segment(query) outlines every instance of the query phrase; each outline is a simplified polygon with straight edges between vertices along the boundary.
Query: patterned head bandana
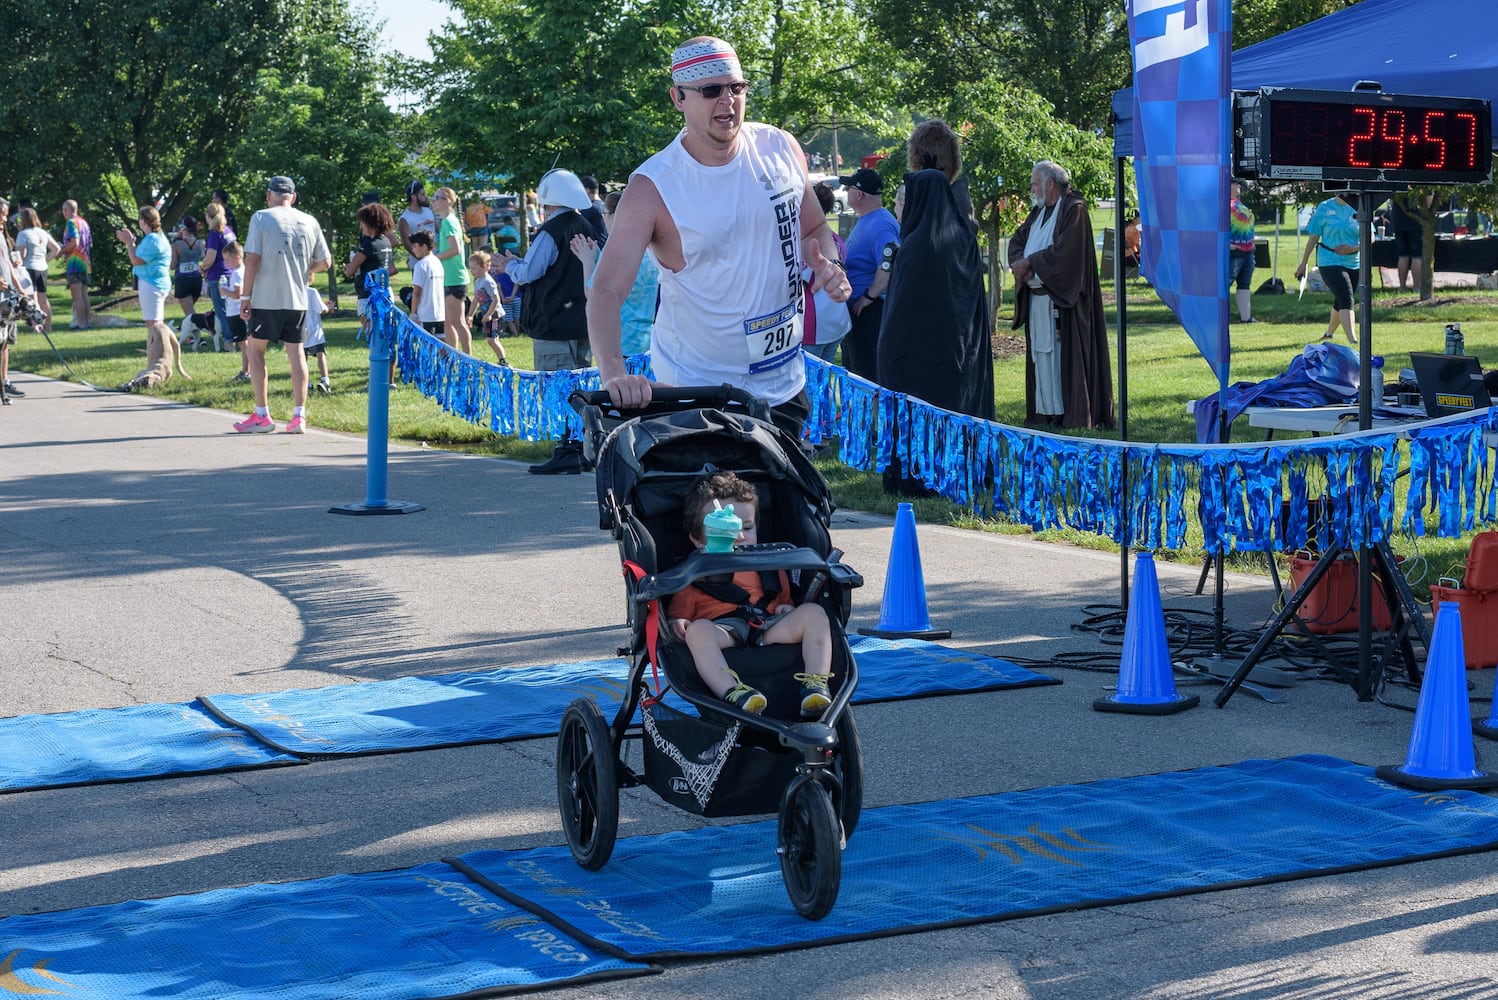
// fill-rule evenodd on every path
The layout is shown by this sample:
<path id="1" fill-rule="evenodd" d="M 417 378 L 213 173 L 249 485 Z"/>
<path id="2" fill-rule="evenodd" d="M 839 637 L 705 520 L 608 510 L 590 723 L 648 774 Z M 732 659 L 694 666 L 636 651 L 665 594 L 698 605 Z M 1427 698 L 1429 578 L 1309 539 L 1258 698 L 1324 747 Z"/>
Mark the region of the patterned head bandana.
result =
<path id="1" fill-rule="evenodd" d="M 742 80 L 742 72 L 739 60 L 731 45 L 717 38 L 693 39 L 676 49 L 672 54 L 671 71 L 673 83 L 681 84 L 716 76 L 730 76 Z"/>

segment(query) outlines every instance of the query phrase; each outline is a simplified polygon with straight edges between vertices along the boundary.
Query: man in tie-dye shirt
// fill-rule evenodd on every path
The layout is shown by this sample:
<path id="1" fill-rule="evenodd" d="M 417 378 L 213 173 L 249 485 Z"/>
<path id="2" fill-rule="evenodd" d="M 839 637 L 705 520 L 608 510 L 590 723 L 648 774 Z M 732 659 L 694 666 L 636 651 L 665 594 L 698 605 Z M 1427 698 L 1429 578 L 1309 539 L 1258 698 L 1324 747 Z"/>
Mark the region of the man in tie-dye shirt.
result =
<path id="1" fill-rule="evenodd" d="M 88 297 L 88 288 L 91 276 L 91 262 L 90 258 L 92 247 L 91 230 L 86 220 L 79 214 L 76 201 L 68 200 L 62 204 L 62 213 L 66 221 L 61 254 L 65 262 L 65 279 L 73 299 L 71 329 L 85 329 L 91 326 L 91 309 Z"/>
<path id="2" fill-rule="evenodd" d="M 1235 296 L 1240 322 L 1258 322 L 1251 316 L 1251 279 L 1255 268 L 1254 215 L 1240 200 L 1241 185 L 1235 181 L 1230 184 L 1230 220 L 1229 243 L 1230 248 L 1229 277 L 1230 282 L 1236 281 Z"/>

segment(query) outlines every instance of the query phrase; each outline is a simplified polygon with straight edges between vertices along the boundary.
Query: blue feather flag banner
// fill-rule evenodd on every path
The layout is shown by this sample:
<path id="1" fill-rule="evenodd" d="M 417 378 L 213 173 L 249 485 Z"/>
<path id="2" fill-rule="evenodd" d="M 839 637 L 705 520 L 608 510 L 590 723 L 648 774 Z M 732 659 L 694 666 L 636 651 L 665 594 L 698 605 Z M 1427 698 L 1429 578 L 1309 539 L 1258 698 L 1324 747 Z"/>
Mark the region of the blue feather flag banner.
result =
<path id="1" fill-rule="evenodd" d="M 1229 189 L 1231 124 L 1231 0 L 1129 0 L 1128 21 L 1134 61 L 1134 146 L 1141 226 L 1141 271 L 1179 320 L 1224 388 L 1228 385 L 1230 354 L 1228 323 Z"/>

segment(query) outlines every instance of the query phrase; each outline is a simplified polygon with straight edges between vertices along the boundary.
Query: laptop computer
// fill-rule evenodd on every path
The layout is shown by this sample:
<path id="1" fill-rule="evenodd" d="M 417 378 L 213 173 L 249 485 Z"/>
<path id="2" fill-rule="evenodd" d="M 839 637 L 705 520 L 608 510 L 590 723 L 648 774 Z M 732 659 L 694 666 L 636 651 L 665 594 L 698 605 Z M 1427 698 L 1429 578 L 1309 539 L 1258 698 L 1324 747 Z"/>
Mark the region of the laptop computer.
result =
<path id="1" fill-rule="evenodd" d="M 1440 353 L 1410 352 L 1410 359 L 1427 416 L 1438 417 L 1473 409 L 1490 407 L 1491 399 L 1483 380 L 1481 367 L 1478 358 L 1468 355 L 1449 355 Z"/>

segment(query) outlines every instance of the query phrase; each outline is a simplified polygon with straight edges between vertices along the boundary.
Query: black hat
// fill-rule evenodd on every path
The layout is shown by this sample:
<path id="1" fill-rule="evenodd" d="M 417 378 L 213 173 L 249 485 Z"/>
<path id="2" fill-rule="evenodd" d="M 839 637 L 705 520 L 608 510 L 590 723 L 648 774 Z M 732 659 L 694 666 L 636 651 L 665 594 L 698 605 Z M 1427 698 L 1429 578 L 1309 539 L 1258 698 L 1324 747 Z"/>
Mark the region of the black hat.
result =
<path id="1" fill-rule="evenodd" d="M 362 196 L 362 205 L 368 205 L 378 203 L 381 197 L 379 192 L 375 190 L 368 190 Z"/>
<path id="2" fill-rule="evenodd" d="M 856 188 L 868 194 L 877 195 L 882 194 L 883 184 L 882 179 L 876 170 L 861 168 L 853 173 L 850 177 L 838 177 L 839 186 L 847 188 Z"/>
<path id="3" fill-rule="evenodd" d="M 418 193 L 424 193 L 425 189 L 425 185 L 423 180 L 418 179 L 410 182 L 406 187 L 405 192 L 408 199 L 412 196 Z"/>
<path id="4" fill-rule="evenodd" d="M 296 187 L 294 182 L 290 177 L 278 175 L 270 178 L 267 184 L 267 191 L 279 194 L 296 194 Z"/>

